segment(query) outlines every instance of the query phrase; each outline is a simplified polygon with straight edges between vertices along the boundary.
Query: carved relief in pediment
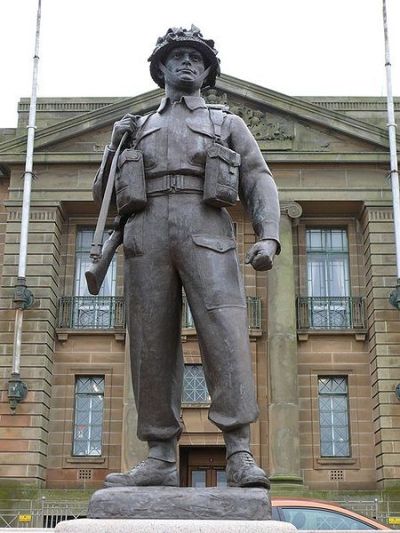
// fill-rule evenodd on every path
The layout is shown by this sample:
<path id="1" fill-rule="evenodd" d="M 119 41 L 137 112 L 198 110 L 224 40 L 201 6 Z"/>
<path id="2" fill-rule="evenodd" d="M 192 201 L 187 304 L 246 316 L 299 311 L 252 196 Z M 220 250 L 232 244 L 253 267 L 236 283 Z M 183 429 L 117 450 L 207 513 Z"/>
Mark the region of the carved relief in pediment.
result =
<path id="1" fill-rule="evenodd" d="M 204 95 L 206 102 L 210 104 L 221 104 L 229 106 L 229 110 L 243 119 L 257 141 L 261 149 L 278 150 L 292 150 L 295 133 L 294 123 L 282 117 L 276 117 L 258 109 L 254 109 L 242 104 L 231 101 L 227 94 L 215 89 L 210 89 Z"/>

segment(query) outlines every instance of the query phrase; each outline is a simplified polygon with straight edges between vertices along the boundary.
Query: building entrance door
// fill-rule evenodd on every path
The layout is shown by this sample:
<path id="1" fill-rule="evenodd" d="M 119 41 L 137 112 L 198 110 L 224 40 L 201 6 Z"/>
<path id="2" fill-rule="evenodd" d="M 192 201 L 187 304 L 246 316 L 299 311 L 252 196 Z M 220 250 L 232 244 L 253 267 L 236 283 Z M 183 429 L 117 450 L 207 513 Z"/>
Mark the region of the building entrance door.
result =
<path id="1" fill-rule="evenodd" d="M 225 447 L 221 446 L 213 446 L 209 447 L 180 447 L 180 486 L 195 487 L 199 488 L 204 487 L 222 487 L 226 486 L 226 481 L 225 468 L 226 464 L 225 453 Z"/>

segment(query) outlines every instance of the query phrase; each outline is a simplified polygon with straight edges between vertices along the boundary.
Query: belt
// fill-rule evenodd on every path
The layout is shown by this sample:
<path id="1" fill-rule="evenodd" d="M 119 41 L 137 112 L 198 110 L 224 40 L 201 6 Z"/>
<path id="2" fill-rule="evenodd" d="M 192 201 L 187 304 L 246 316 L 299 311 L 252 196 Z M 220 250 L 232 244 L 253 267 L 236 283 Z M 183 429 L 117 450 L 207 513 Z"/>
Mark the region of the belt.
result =
<path id="1" fill-rule="evenodd" d="M 178 175 L 164 175 L 164 176 L 148 178 L 146 180 L 146 191 L 148 196 L 154 196 L 169 192 L 175 193 L 176 192 L 188 193 L 193 192 L 203 192 L 204 186 L 204 176 Z"/>

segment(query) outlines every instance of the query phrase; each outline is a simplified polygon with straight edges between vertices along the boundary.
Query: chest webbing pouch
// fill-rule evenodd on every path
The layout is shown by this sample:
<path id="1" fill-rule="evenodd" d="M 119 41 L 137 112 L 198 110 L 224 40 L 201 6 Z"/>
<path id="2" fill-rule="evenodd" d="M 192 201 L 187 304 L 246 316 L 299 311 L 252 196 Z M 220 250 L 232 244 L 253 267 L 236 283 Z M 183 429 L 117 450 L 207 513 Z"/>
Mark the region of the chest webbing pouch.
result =
<path id="1" fill-rule="evenodd" d="M 125 149 L 119 156 L 115 181 L 116 201 L 119 216 L 130 215 L 145 208 L 147 201 L 143 155 L 142 151 L 136 149 L 136 141 L 134 141 L 131 147 Z M 139 132 L 141 132 L 150 115 L 147 115 L 136 133 L 136 140 L 139 136 Z"/>
<path id="2" fill-rule="evenodd" d="M 209 107 L 210 118 L 214 128 L 214 143 L 208 148 L 206 160 L 203 201 L 208 204 L 217 207 L 225 207 L 235 205 L 238 195 L 239 174 L 240 160 L 240 154 L 224 146 L 221 140 L 221 132 L 224 115 L 222 109 L 217 109 Z"/>

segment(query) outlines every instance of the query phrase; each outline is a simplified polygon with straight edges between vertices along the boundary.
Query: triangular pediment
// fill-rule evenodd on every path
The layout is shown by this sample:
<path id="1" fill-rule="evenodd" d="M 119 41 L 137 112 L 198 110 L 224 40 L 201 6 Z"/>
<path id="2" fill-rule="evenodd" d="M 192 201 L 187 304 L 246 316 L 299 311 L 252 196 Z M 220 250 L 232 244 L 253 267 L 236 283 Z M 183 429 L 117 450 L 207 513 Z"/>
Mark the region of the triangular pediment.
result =
<path id="1" fill-rule="evenodd" d="M 223 74 L 218 80 L 216 88 L 205 93 L 206 100 L 210 103 L 227 103 L 231 111 L 242 116 L 260 145 L 261 149 L 266 151 L 347 153 L 386 152 L 388 148 L 387 130 L 297 98 L 291 97 Z M 55 153 L 72 154 L 101 152 L 109 139 L 113 123 L 127 113 L 144 114 L 156 109 L 163 94 L 161 90 L 155 90 L 135 97 L 117 99 L 114 103 L 38 130 L 35 136 L 35 153 Z M 0 144 L 0 162 L 10 162 L 14 156 L 21 155 L 26 151 L 26 134 Z"/>

